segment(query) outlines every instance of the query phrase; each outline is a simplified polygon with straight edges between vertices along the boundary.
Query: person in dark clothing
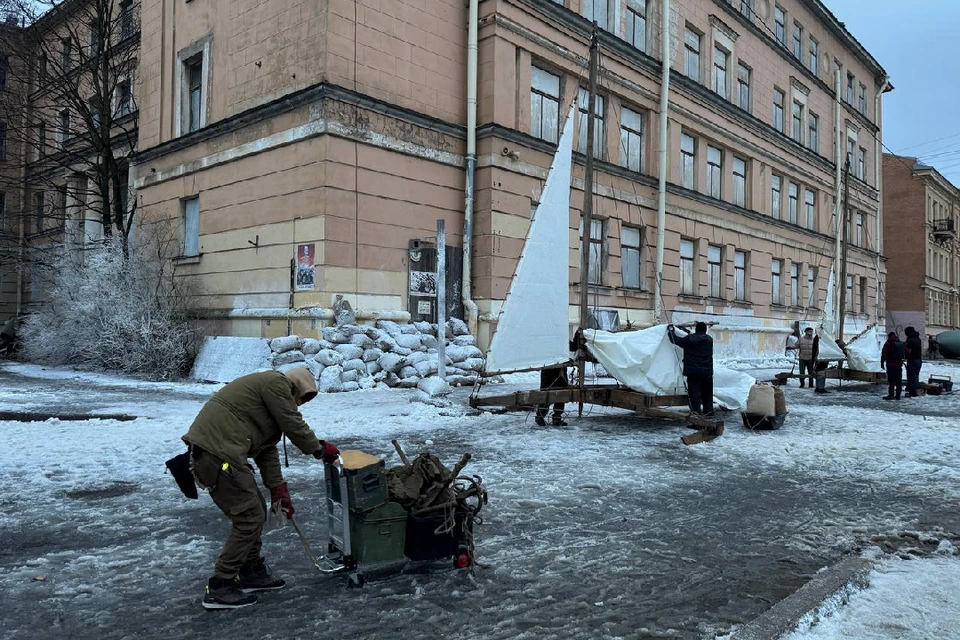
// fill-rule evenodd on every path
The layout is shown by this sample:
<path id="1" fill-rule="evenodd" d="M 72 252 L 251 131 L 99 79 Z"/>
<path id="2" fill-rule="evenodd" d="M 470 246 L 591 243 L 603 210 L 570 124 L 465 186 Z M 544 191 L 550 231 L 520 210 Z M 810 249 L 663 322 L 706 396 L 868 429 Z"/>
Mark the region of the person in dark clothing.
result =
<path id="1" fill-rule="evenodd" d="M 668 325 L 668 336 L 671 342 L 683 349 L 683 374 L 686 378 L 691 412 L 707 416 L 713 416 L 713 340 L 707 333 L 707 324 L 698 321 L 695 326 L 695 333 L 682 336 L 677 336 L 673 325 Z"/>
<path id="2" fill-rule="evenodd" d="M 11 316 L 4 324 L 0 332 L 0 352 L 6 355 L 10 355 L 14 353 L 18 345 L 18 340 L 17 333 L 19 325 L 19 318 L 15 316 Z"/>
<path id="3" fill-rule="evenodd" d="M 542 369 L 540 373 L 540 390 L 564 388 L 569 386 L 567 371 L 565 367 L 550 368 Z M 552 424 L 555 426 L 567 426 L 566 421 L 562 420 L 565 406 L 564 402 L 558 402 L 553 405 Z M 549 408 L 549 404 L 544 404 L 536 406 L 536 416 L 535 421 L 538 426 L 546 426 L 546 418 Z"/>
<path id="4" fill-rule="evenodd" d="M 888 385 L 888 393 L 883 400 L 900 400 L 902 391 L 902 380 L 903 360 L 905 349 L 896 332 L 890 332 L 881 352 L 881 368 L 885 369 L 887 373 Z"/>
<path id="5" fill-rule="evenodd" d="M 917 397 L 919 388 L 919 377 L 922 364 L 922 356 L 923 344 L 919 333 L 912 326 L 905 329 L 906 341 L 905 340 L 907 384 L 907 389 L 909 397 Z"/>
<path id="6" fill-rule="evenodd" d="M 937 338 L 933 335 L 928 335 L 928 358 L 932 360 L 936 358 L 939 352 L 939 348 Z"/>

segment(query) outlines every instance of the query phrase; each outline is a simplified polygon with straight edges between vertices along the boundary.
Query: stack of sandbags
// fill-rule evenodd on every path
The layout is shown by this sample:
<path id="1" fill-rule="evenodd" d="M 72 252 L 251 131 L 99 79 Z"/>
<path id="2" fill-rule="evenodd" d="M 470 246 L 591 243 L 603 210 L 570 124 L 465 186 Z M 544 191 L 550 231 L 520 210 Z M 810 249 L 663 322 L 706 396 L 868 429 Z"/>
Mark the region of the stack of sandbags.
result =
<path id="1" fill-rule="evenodd" d="M 443 336 L 439 335 L 437 325 L 424 322 L 403 325 L 382 319 L 373 326 L 345 323 L 323 328 L 321 339 L 287 336 L 271 339 L 272 366 L 281 372 L 297 366 L 308 368 L 318 381 L 318 389 L 322 392 L 336 392 L 378 387 L 417 388 L 421 381 L 437 376 L 439 364 L 438 348 L 440 339 L 444 339 L 446 346 L 446 379 L 451 386 L 474 385 L 484 365 L 483 355 L 463 320 L 453 319 L 446 324 Z M 336 318 L 353 319 L 349 314 L 343 313 Z"/>

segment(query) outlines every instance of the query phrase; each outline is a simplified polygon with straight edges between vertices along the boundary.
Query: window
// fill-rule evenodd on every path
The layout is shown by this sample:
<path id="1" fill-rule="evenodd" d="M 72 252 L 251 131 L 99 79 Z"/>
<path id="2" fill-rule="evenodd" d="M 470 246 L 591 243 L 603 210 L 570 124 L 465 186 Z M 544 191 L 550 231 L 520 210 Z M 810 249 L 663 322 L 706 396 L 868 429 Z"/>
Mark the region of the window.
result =
<path id="1" fill-rule="evenodd" d="M 45 200 L 43 192 L 34 193 L 35 228 L 35 233 L 41 233 L 46 228 L 45 220 Z"/>
<path id="2" fill-rule="evenodd" d="M 864 216 L 863 212 L 857 212 L 856 217 L 856 239 L 855 246 L 860 247 L 864 247 Z"/>
<path id="3" fill-rule="evenodd" d="M 531 69 L 531 136 L 553 143 L 558 143 L 560 88 L 560 77 L 534 66 Z"/>
<path id="4" fill-rule="evenodd" d="M 5 193 L 0 191 L 0 231 L 2 231 L 4 223 L 5 205 Z"/>
<path id="5" fill-rule="evenodd" d="M 195 196 L 182 201 L 183 207 L 184 238 L 182 255 L 185 257 L 197 257 L 199 254 L 199 217 L 200 207 L 199 196 Z"/>
<path id="6" fill-rule="evenodd" d="M 807 306 L 813 308 L 817 308 L 818 304 L 818 294 L 816 281 L 817 279 L 817 268 L 812 266 L 808 266 L 807 273 Z"/>
<path id="7" fill-rule="evenodd" d="M 0 91 L 5 91 L 6 87 L 7 75 L 9 67 L 9 56 L 0 56 Z"/>
<path id="8" fill-rule="evenodd" d="M 714 298 L 723 298 L 722 283 L 722 247 L 714 245 L 708 245 L 708 296 Z"/>
<path id="9" fill-rule="evenodd" d="M 819 146 L 818 129 L 819 119 L 816 114 L 810 113 L 809 116 L 808 143 L 809 148 L 819 154 Z"/>
<path id="10" fill-rule="evenodd" d="M 202 54 L 185 62 L 185 73 L 187 81 L 187 95 L 188 105 L 187 132 L 198 131 L 204 124 L 203 105 L 203 58 Z"/>
<path id="11" fill-rule="evenodd" d="M 695 295 L 695 281 L 694 258 L 695 253 L 694 242 L 688 239 L 681 239 L 680 244 L 680 291 L 682 295 Z"/>
<path id="12" fill-rule="evenodd" d="M 811 38 L 809 40 L 809 56 L 808 67 L 810 71 L 814 76 L 818 76 L 819 70 L 819 47 L 818 43 L 815 39 Z"/>
<path id="13" fill-rule="evenodd" d="M 802 52 L 803 44 L 802 46 L 803 28 L 798 22 L 794 22 L 793 41 L 793 54 L 797 59 L 802 61 Z"/>
<path id="14" fill-rule="evenodd" d="M 798 218 L 798 194 L 799 188 L 797 184 L 790 182 L 788 185 L 788 221 L 792 224 L 797 224 Z"/>
<path id="15" fill-rule="evenodd" d="M 866 313 L 867 309 L 867 277 L 859 277 L 859 308 L 861 313 Z M 942 324 L 947 324 L 945 317 L 945 322 Z"/>
<path id="16" fill-rule="evenodd" d="M 745 16 L 749 20 L 753 20 L 753 0 L 741 0 L 740 5 L 740 10 L 741 14 Z"/>
<path id="17" fill-rule="evenodd" d="M 733 203 L 738 206 L 745 207 L 746 203 L 745 195 L 746 193 L 746 168 L 747 164 L 745 160 L 734 156 L 733 161 Z"/>
<path id="18" fill-rule="evenodd" d="M 594 109 L 594 129 L 593 154 L 595 158 L 603 158 L 603 144 L 605 139 L 604 118 L 604 100 L 602 96 L 596 95 Z M 589 106 L 589 91 L 580 87 L 578 104 L 579 116 L 578 143 L 578 151 L 585 154 L 587 149 L 588 112 Z"/>
<path id="19" fill-rule="evenodd" d="M 119 118 L 132 112 L 132 98 L 131 81 L 128 79 L 118 82 L 116 89 L 116 113 Z"/>
<path id="20" fill-rule="evenodd" d="M 646 51 L 646 0 L 627 0 L 626 25 L 625 39 L 638 49 L 642 51 Z"/>
<path id="21" fill-rule="evenodd" d="M 786 48 L 785 21 L 785 14 L 782 8 L 775 6 L 775 35 L 777 43 Z"/>
<path id="22" fill-rule="evenodd" d="M 796 307 L 800 305 L 800 265 L 796 263 L 791 263 L 790 286 L 790 305 Z"/>
<path id="23" fill-rule="evenodd" d="M 728 55 L 726 51 L 719 47 L 715 47 L 714 55 L 713 74 L 713 90 L 718 94 L 726 98 L 727 96 L 727 71 Z"/>
<path id="24" fill-rule="evenodd" d="M 855 311 L 854 305 L 853 290 L 853 275 L 846 275 L 846 298 L 844 307 L 844 311 L 851 312 Z"/>
<path id="25" fill-rule="evenodd" d="M 641 243 L 642 233 L 640 229 L 635 227 L 623 226 L 621 230 L 621 263 L 622 287 L 641 289 Z"/>
<path id="26" fill-rule="evenodd" d="M 782 260 L 774 259 L 771 264 L 771 300 L 774 305 L 782 304 L 781 291 Z"/>
<path id="27" fill-rule="evenodd" d="M 70 135 L 70 113 L 68 109 L 63 109 L 59 115 L 59 124 L 57 134 L 58 143 L 61 149 L 63 149 Z"/>
<path id="28" fill-rule="evenodd" d="M 856 171 L 856 163 L 857 143 L 857 139 L 854 137 L 848 137 L 847 144 L 847 160 L 850 164 L 850 171 Z"/>
<path id="29" fill-rule="evenodd" d="M 803 143 L 803 105 L 794 100 L 792 110 L 792 136 L 795 141 L 801 144 Z"/>
<path id="30" fill-rule="evenodd" d="M 712 146 L 708 146 L 707 151 L 707 194 L 712 197 L 719 199 L 722 195 L 722 162 L 723 154 L 721 150 Z"/>
<path id="31" fill-rule="evenodd" d="M 72 68 L 72 41 L 68 38 L 61 40 L 61 66 L 63 73 L 68 73 Z"/>
<path id="32" fill-rule="evenodd" d="M 773 175 L 771 179 L 771 216 L 777 220 L 781 219 L 782 187 L 782 180 L 780 176 Z"/>
<path id="33" fill-rule="evenodd" d="M 121 38 L 129 37 L 133 33 L 134 27 L 133 2 L 132 0 L 124 0 L 120 5 L 120 30 Z"/>
<path id="34" fill-rule="evenodd" d="M 846 98 L 847 104 L 854 105 L 854 92 L 855 78 L 853 74 L 848 72 L 847 77 Z"/>
<path id="35" fill-rule="evenodd" d="M 57 187 L 57 200 L 55 204 L 56 210 L 56 217 L 55 222 L 57 227 L 62 228 L 65 226 L 67 218 L 67 185 L 64 184 Z"/>
<path id="36" fill-rule="evenodd" d="M 685 74 L 695 81 L 699 81 L 700 61 L 700 51 L 701 35 L 687 28 L 685 32 L 684 47 L 685 45 Z"/>
<path id="37" fill-rule="evenodd" d="M 865 164 L 866 149 L 860 146 L 859 151 L 857 158 L 857 175 L 859 179 L 864 180 L 866 179 Z"/>
<path id="38" fill-rule="evenodd" d="M 88 108 L 90 115 L 90 117 L 94 130 L 99 132 L 101 130 L 102 118 L 102 110 L 99 101 L 95 98 L 88 103 Z"/>
<path id="39" fill-rule="evenodd" d="M 42 122 L 37 125 L 37 159 L 43 158 L 46 154 L 46 124 Z"/>
<path id="40" fill-rule="evenodd" d="M 747 278 L 746 277 L 747 255 L 745 251 L 736 250 L 734 256 L 734 279 L 735 299 L 739 301 L 746 301 L 747 290 L 746 285 Z"/>
<path id="41" fill-rule="evenodd" d="M 604 262 L 604 219 L 592 218 L 591 224 L 588 272 L 588 284 L 602 285 L 602 270 Z M 581 216 L 580 227 L 580 232 L 581 244 L 583 237 L 583 219 Z"/>
<path id="42" fill-rule="evenodd" d="M 812 190 L 806 189 L 805 192 L 805 226 L 809 229 L 814 229 L 816 225 L 816 215 L 815 194 Z"/>
<path id="43" fill-rule="evenodd" d="M 738 63 L 738 106 L 745 111 L 751 111 L 751 69 L 742 63 Z"/>
<path id="44" fill-rule="evenodd" d="M 0 160 L 6 160 L 6 122 L 0 122 Z"/>
<path id="45" fill-rule="evenodd" d="M 783 133 L 784 123 L 784 106 L 785 96 L 784 92 L 778 89 L 774 89 L 773 110 L 773 126 L 779 132 Z"/>
<path id="46" fill-rule="evenodd" d="M 643 159 L 643 118 L 641 114 L 626 107 L 621 107 L 620 134 L 620 165 L 640 173 Z"/>
<path id="47" fill-rule="evenodd" d="M 686 134 L 682 134 L 681 139 L 681 178 L 682 186 L 689 189 L 695 189 L 696 139 Z"/>
<path id="48" fill-rule="evenodd" d="M 867 111 L 866 87 L 863 83 L 859 83 L 859 101 L 858 108 L 861 114 L 866 115 Z"/>
<path id="49" fill-rule="evenodd" d="M 584 17 L 592 22 L 596 22 L 601 29 L 609 30 L 609 24 L 608 19 L 611 12 L 609 11 L 608 0 L 583 0 L 583 7 Z"/>
<path id="50" fill-rule="evenodd" d="M 89 55 L 91 58 L 95 58 L 100 55 L 102 43 L 101 33 L 96 22 L 91 22 L 89 26 Z"/>
<path id="51" fill-rule="evenodd" d="M 37 65 L 37 83 L 39 88 L 45 85 L 47 81 L 47 76 L 48 70 L 47 66 L 48 64 L 46 55 L 42 55 L 38 58 Z"/>

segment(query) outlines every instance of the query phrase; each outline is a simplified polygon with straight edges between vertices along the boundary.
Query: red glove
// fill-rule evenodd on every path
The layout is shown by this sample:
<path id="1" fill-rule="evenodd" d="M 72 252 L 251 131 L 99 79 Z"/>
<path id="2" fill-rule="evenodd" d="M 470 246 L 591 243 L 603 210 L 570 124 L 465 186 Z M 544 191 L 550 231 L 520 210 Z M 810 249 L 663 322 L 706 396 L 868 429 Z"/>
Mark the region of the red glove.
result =
<path id="1" fill-rule="evenodd" d="M 338 448 L 333 444 L 323 440 L 320 440 L 320 446 L 313 454 L 314 458 L 321 459 L 327 463 L 332 463 L 336 461 L 340 452 Z"/>
<path id="2" fill-rule="evenodd" d="M 279 502 L 282 510 L 288 518 L 292 517 L 294 513 L 294 508 L 291 499 L 287 483 L 285 482 L 270 489 L 272 505 Z"/>

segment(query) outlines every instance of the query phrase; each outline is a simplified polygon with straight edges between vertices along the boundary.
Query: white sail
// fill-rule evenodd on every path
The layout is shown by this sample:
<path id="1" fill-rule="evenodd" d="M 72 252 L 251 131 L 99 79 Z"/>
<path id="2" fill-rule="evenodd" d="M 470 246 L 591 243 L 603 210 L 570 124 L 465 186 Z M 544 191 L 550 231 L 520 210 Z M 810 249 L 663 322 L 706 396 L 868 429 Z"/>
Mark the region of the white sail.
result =
<path id="1" fill-rule="evenodd" d="M 835 279 L 834 269 L 831 267 L 828 280 L 827 294 L 820 326 L 816 329 L 816 333 L 819 338 L 819 349 L 817 359 L 821 361 L 838 361 L 846 359 L 846 355 L 836 342 L 836 333 L 837 325 L 834 311 Z"/>
<path id="2" fill-rule="evenodd" d="M 848 357 L 848 367 L 854 370 L 868 372 L 882 372 L 880 361 L 883 344 L 887 337 L 876 325 L 861 334 L 847 345 L 846 350 Z"/>
<path id="3" fill-rule="evenodd" d="M 485 369 L 488 374 L 539 369 L 564 363 L 572 359 L 569 347 L 569 258 L 570 192 L 573 140 L 574 104 L 570 110 L 539 204 L 533 216 L 518 266 L 503 306 L 487 357 Z"/>

